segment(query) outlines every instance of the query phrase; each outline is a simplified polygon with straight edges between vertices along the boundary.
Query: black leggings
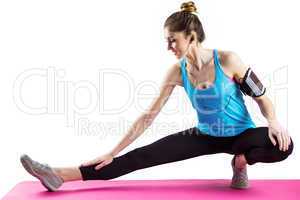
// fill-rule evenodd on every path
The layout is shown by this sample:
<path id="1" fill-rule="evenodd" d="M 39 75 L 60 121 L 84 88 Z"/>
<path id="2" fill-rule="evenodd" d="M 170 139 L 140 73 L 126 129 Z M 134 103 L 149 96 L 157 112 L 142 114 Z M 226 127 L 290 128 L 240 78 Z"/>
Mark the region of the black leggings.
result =
<path id="1" fill-rule="evenodd" d="M 249 128 L 237 136 L 225 137 L 216 137 L 207 135 L 202 133 L 195 127 L 173 134 L 169 135 L 158 140 L 153 143 L 133 150 L 123 155 L 114 158 L 113 162 L 103 167 L 99 170 L 94 169 L 95 165 L 85 167 L 79 166 L 83 180 L 106 180 L 115 178 L 127 174 L 136 170 L 187 159 L 199 156 L 220 153 L 226 153 L 234 155 L 244 154 L 248 164 L 251 165 L 258 162 L 269 163 L 282 161 L 288 157 L 293 152 L 293 143 L 292 141 L 287 151 L 280 151 L 278 141 L 276 140 L 277 143 L 275 147 L 271 142 L 268 136 L 268 127 Z"/>

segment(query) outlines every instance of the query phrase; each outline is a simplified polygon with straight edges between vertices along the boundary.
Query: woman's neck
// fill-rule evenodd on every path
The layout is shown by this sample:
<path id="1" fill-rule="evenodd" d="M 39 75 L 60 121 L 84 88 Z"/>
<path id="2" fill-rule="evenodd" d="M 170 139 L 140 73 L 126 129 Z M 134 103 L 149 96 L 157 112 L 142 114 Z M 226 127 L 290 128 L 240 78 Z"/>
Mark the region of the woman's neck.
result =
<path id="1" fill-rule="evenodd" d="M 199 44 L 196 49 L 195 54 L 195 60 L 190 60 L 188 57 L 187 59 L 188 63 L 190 63 L 194 69 L 199 70 L 199 71 L 202 70 L 203 66 L 207 66 L 208 62 L 209 64 L 213 57 L 213 50 L 209 49 L 205 49 Z"/>

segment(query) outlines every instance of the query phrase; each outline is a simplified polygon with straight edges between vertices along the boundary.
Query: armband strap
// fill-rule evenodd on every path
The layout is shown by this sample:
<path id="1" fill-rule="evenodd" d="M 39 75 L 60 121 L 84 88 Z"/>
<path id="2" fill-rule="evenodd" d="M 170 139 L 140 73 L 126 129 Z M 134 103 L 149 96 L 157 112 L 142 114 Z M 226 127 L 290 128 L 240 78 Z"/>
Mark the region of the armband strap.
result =
<path id="1" fill-rule="evenodd" d="M 252 70 L 251 68 L 248 68 L 246 73 L 245 75 L 242 79 L 241 83 L 239 83 L 240 89 L 243 93 L 245 95 L 247 95 L 253 97 L 258 97 L 263 95 L 266 91 L 266 89 L 256 75 Z"/>

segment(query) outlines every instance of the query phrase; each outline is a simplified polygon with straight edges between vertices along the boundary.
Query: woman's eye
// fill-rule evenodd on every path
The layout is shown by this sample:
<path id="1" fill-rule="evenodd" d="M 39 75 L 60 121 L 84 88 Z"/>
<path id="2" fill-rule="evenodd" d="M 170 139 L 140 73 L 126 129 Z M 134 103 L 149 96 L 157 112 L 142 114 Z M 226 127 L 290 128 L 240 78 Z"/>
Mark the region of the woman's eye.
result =
<path id="1" fill-rule="evenodd" d="M 170 39 L 166 41 L 168 43 L 172 43 L 176 41 L 175 39 Z"/>

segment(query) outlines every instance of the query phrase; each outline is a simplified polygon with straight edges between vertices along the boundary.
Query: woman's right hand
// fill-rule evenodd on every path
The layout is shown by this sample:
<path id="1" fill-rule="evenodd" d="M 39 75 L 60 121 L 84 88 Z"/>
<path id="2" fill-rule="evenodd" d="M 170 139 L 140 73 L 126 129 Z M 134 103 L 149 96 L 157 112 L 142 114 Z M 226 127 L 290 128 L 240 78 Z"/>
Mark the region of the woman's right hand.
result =
<path id="1" fill-rule="evenodd" d="M 83 167 L 89 166 L 92 165 L 99 164 L 95 166 L 95 170 L 98 170 L 105 166 L 109 164 L 113 161 L 113 156 L 110 154 L 105 154 L 103 155 L 98 157 L 90 161 L 86 162 L 80 165 Z"/>

